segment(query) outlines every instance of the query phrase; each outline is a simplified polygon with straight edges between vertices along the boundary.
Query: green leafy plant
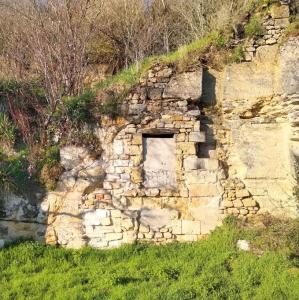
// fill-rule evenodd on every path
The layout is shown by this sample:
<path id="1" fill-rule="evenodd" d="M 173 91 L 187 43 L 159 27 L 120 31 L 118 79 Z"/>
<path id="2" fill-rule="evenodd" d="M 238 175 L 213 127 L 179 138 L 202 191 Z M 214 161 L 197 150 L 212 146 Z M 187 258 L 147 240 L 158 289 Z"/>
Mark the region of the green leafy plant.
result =
<path id="1" fill-rule="evenodd" d="M 86 122 L 90 121 L 91 117 L 90 111 L 92 102 L 95 98 L 95 94 L 92 90 L 88 90 L 79 96 L 75 97 L 68 97 L 64 99 L 63 103 L 65 107 L 67 116 L 71 122 Z"/>
<path id="2" fill-rule="evenodd" d="M 41 183 L 50 191 L 55 189 L 60 176 L 64 170 L 60 163 L 60 151 L 59 146 L 52 146 L 47 149 L 44 154 L 44 157 L 41 163 L 40 178 Z"/>
<path id="3" fill-rule="evenodd" d="M 3 113 L 0 112 L 0 143 L 4 145 L 5 146 L 12 147 L 15 142 L 16 136 L 16 128 L 9 118 L 7 114 Z"/>
<path id="4" fill-rule="evenodd" d="M 239 63 L 244 60 L 245 56 L 244 50 L 242 45 L 238 45 L 240 46 L 235 47 L 231 52 L 228 58 L 228 62 L 231 63 Z"/>
<path id="5" fill-rule="evenodd" d="M 2 155 L 0 163 L 0 190 L 7 192 L 11 192 L 20 193 L 28 188 L 28 183 L 29 178 L 27 170 L 28 163 L 25 159 L 21 158 L 14 158 L 10 159 Z"/>
<path id="6" fill-rule="evenodd" d="M 115 118 L 120 115 L 120 99 L 118 98 L 111 98 L 101 104 L 99 108 L 99 112 L 104 115 L 107 115 L 113 118 Z"/>
<path id="7" fill-rule="evenodd" d="M 251 38 L 255 36 L 259 36 L 264 34 L 264 29 L 262 23 L 262 19 L 258 16 L 253 16 L 250 20 L 248 24 L 245 25 L 245 36 L 249 38 Z"/>

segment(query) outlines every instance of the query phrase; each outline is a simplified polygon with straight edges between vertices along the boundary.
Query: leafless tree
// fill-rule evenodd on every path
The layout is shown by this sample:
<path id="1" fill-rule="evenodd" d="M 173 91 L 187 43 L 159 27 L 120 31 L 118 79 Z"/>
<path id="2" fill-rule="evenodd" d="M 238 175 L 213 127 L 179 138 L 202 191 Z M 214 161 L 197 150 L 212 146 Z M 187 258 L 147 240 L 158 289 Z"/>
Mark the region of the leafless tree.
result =
<path id="1" fill-rule="evenodd" d="M 92 35 L 95 21 L 99 14 L 102 2 L 97 0 L 49 0 L 45 1 L 29 0 L 17 1 L 7 0 L 2 2 L 2 7 L 9 16 L 9 22 L 6 23 L 6 39 L 5 44 L 6 56 L 18 63 L 24 68 L 30 68 L 32 72 L 42 78 L 47 92 L 47 96 L 50 112 L 49 117 L 55 110 L 57 105 L 63 96 L 68 96 L 77 95 L 82 92 L 83 86 L 83 79 L 85 75 L 87 62 L 86 53 L 86 47 Z"/>

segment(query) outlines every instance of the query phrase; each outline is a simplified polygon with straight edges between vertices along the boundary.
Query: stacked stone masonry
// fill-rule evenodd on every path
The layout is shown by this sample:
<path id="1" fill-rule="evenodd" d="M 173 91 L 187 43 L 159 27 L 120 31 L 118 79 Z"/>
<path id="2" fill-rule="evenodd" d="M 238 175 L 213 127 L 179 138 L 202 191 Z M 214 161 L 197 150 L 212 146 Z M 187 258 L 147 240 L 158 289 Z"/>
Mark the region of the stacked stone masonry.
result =
<path id="1" fill-rule="evenodd" d="M 59 181 L 57 189 L 44 197 L 36 194 L 37 201 L 8 194 L 0 203 L 0 247 L 7 240 L 11 240 L 24 236 L 71 248 L 79 248 L 87 245 L 97 248 L 111 248 L 136 241 L 160 243 L 197 241 L 220 225 L 225 216 L 232 215 L 245 219 L 259 214 L 270 213 L 276 216 L 298 217 L 298 179 L 299 145 L 299 85 L 299 38 L 291 38 L 282 46 L 266 43 L 255 48 L 251 61 L 226 66 L 223 71 L 195 67 L 187 72 L 179 73 L 173 65 L 155 65 L 141 78 L 139 83 L 125 99 L 121 108 L 123 117 L 116 118 L 102 117 L 95 129 L 95 133 L 101 143 L 103 150 L 100 157 L 95 157 L 86 147 L 66 146 L 61 149 L 61 163 L 65 170 Z M 285 20 L 274 11 L 267 21 L 268 30 L 276 30 L 275 20 Z"/>
<path id="2" fill-rule="evenodd" d="M 289 24 L 290 9 L 288 3 L 278 5 L 273 5 L 271 9 L 270 13 L 263 17 L 263 28 L 264 32 L 262 36 L 254 38 L 246 42 L 245 51 L 245 61 L 252 61 L 252 60 L 256 54 L 257 48 L 261 46 L 278 44 L 285 29 Z"/>

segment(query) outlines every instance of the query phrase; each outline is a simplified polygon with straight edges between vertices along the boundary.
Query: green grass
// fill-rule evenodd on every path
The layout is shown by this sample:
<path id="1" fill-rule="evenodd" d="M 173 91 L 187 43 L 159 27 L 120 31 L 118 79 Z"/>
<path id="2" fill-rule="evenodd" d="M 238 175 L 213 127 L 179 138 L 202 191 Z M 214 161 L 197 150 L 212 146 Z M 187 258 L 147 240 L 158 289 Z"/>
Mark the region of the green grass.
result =
<path id="1" fill-rule="evenodd" d="M 178 50 L 164 55 L 147 57 L 143 61 L 138 64 L 134 64 L 127 69 L 125 69 L 114 75 L 109 77 L 97 85 L 95 89 L 100 89 L 107 88 L 114 85 L 118 85 L 123 87 L 129 89 L 133 86 L 139 82 L 140 76 L 146 72 L 152 66 L 157 63 L 168 64 L 176 64 L 180 67 L 185 67 L 187 63 L 191 63 L 192 59 L 205 52 L 209 46 L 214 45 L 219 49 L 226 46 L 228 39 L 224 34 L 215 31 L 202 38 L 195 41 L 187 45 L 182 46 Z"/>
<path id="2" fill-rule="evenodd" d="M 298 261 L 291 259 L 291 253 L 286 243 L 279 251 L 268 250 L 260 256 L 250 252 L 241 252 L 236 247 L 236 241 L 240 238 L 255 239 L 263 234 L 250 230 L 240 230 L 234 225 L 230 224 L 218 229 L 206 240 L 190 244 L 173 244 L 165 246 L 132 245 L 113 250 L 95 250 L 87 248 L 80 250 L 68 250 L 46 246 L 35 242 L 25 242 L 13 245 L 0 251 L 0 282 L 1 300 L 12 299 L 142 299 L 254 299 L 285 299 L 292 300 L 299 299 L 299 276 Z"/>

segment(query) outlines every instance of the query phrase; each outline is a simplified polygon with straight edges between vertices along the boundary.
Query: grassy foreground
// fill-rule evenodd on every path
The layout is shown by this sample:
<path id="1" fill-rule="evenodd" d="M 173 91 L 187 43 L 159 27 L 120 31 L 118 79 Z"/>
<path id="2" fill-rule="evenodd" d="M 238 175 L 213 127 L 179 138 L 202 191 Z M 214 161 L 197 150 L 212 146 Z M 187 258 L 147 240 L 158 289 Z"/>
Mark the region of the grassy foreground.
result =
<path id="1" fill-rule="evenodd" d="M 175 244 L 164 246 L 152 246 L 140 245 L 126 246 L 120 249 L 105 251 L 92 250 L 88 248 L 78 251 L 68 250 L 46 246 L 33 242 L 24 242 L 10 246 L 0 251 L 0 299 L 145 299 L 272 299 L 299 299 L 299 255 L 294 252 L 298 238 L 298 223 L 287 232 L 278 232 L 275 225 L 263 231 L 240 228 L 231 222 L 216 230 L 208 239 L 192 244 Z M 252 241 L 255 249 L 253 252 L 241 252 L 236 247 L 236 241 L 240 238 L 246 238 Z"/>

